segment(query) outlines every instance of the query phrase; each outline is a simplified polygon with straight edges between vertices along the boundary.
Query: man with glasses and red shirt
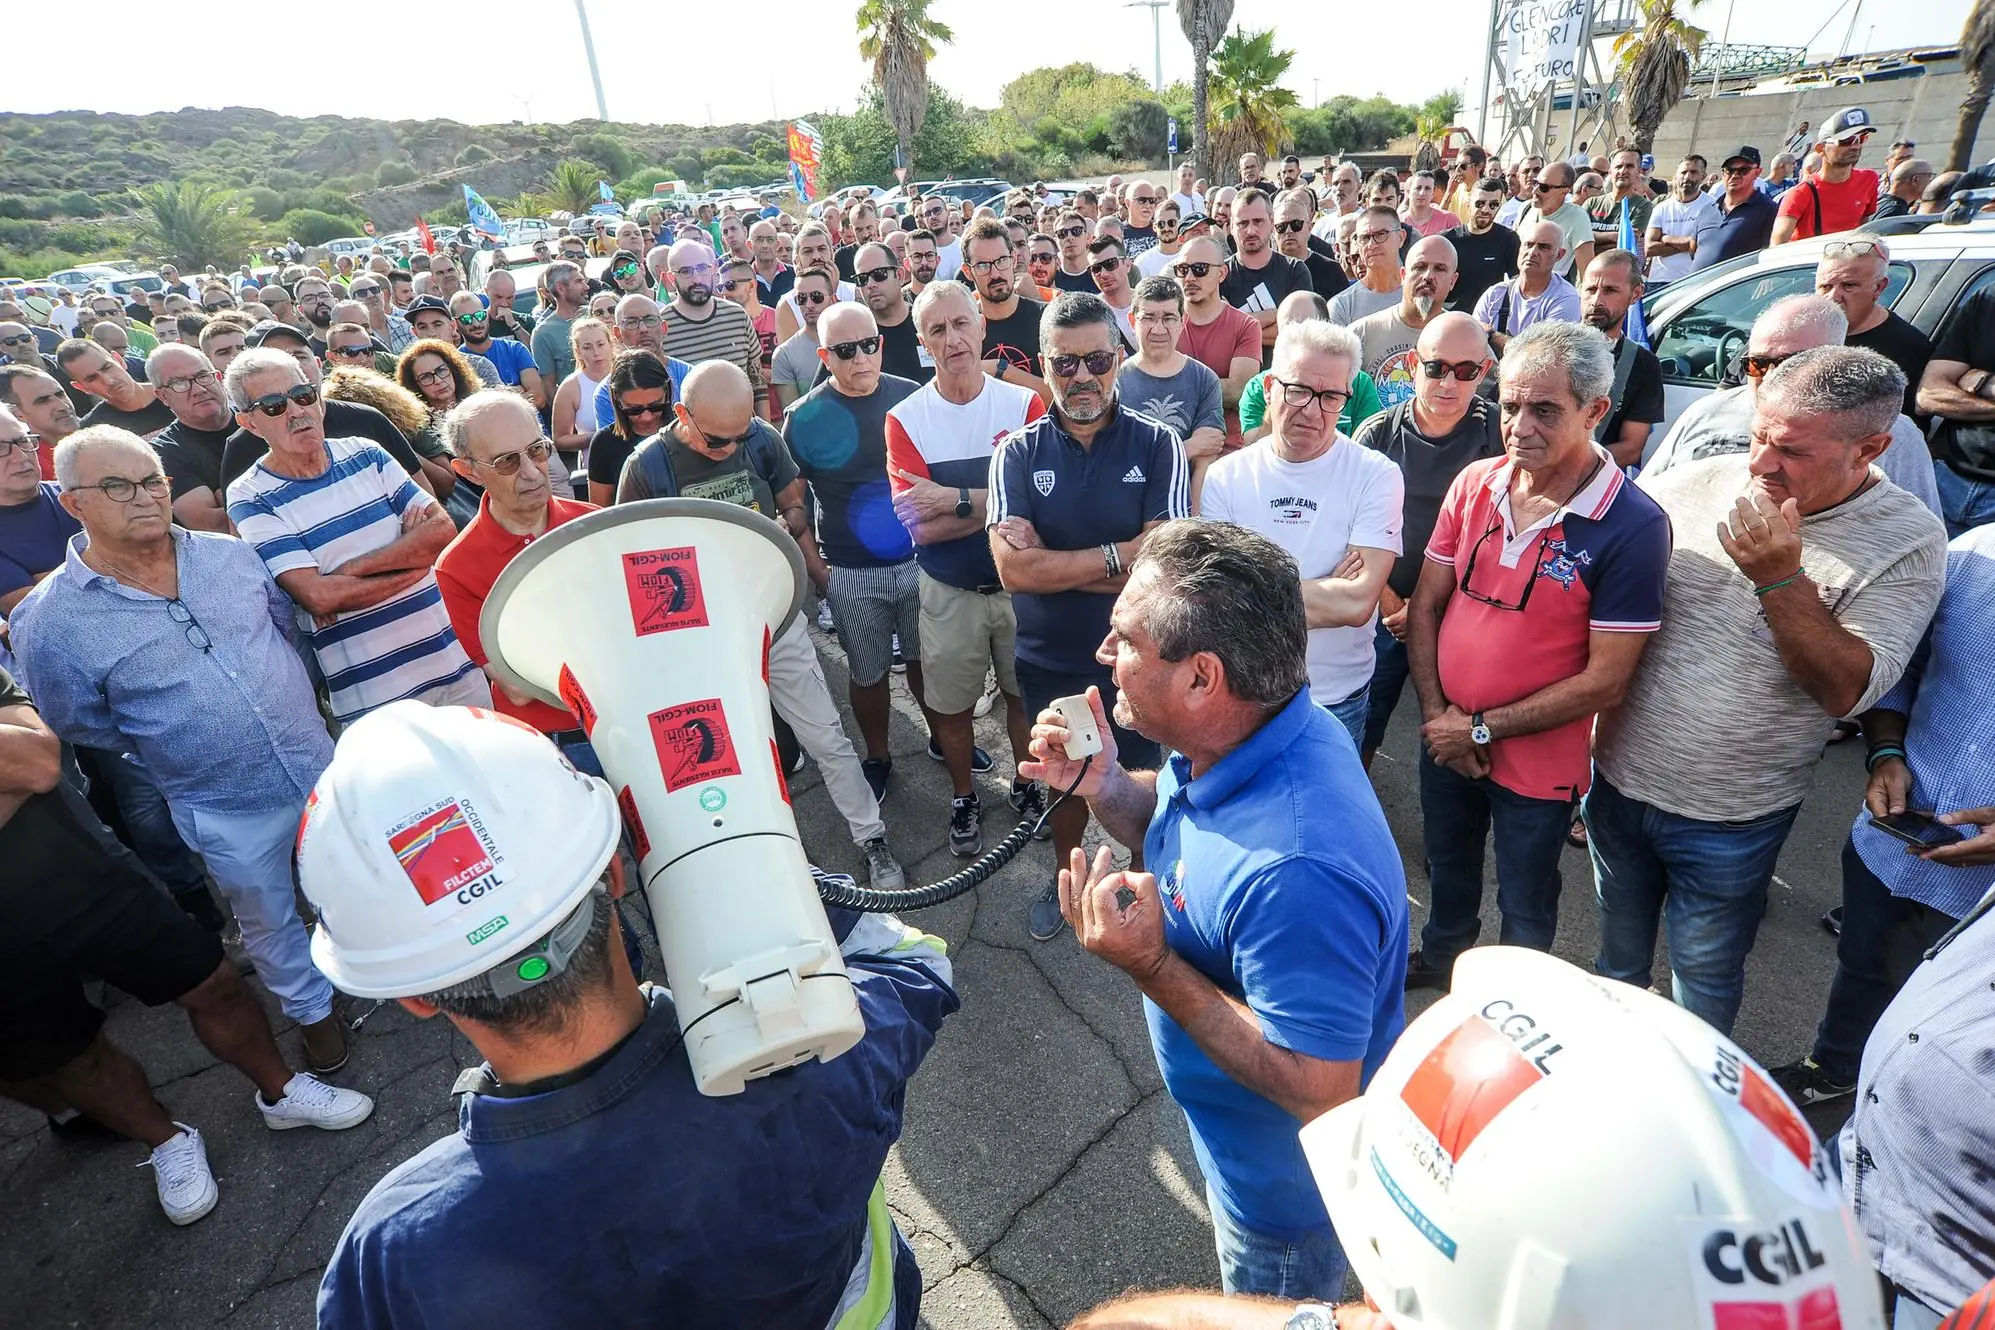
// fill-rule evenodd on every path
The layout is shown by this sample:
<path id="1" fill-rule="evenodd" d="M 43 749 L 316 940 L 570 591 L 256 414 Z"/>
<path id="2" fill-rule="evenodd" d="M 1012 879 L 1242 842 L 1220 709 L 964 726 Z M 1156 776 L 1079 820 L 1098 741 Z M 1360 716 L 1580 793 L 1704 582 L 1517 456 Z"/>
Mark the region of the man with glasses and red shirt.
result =
<path id="1" fill-rule="evenodd" d="M 1670 552 L 1670 524 L 1654 501 L 1633 486 L 1591 435 L 1610 407 L 1614 362 L 1605 337 L 1586 325 L 1547 321 L 1514 337 L 1502 361 L 1499 410 L 1505 457 L 1471 463 L 1458 474 L 1443 500 L 1408 609 L 1405 631 L 1409 668 L 1424 719 L 1419 774 L 1432 909 L 1407 970 L 1407 987 L 1448 987 L 1455 959 L 1479 936 L 1486 836 L 1493 828 L 1502 944 L 1551 949 L 1562 883 L 1557 866 L 1576 806 L 1591 780 L 1589 743 L 1594 715 L 1619 703 L 1651 634 L 1659 628 Z"/>
<path id="2" fill-rule="evenodd" d="M 1261 369 L 1261 329 L 1256 318 L 1230 305 L 1221 294 L 1227 268 L 1219 242 L 1202 234 L 1187 242 L 1169 271 L 1183 288 L 1186 302 L 1184 323 L 1178 348 L 1219 376 L 1226 413 L 1227 449 L 1242 447 L 1242 430 L 1239 409 L 1242 394 Z"/>

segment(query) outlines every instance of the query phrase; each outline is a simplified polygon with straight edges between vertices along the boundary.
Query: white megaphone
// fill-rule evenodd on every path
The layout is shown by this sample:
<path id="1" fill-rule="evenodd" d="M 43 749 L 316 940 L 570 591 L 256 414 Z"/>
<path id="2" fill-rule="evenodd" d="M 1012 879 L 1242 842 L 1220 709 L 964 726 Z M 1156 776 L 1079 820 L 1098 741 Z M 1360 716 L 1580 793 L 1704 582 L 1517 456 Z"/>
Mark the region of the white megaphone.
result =
<path id="1" fill-rule="evenodd" d="M 515 688 L 573 712 L 587 733 L 613 787 L 634 845 L 696 1084 L 708 1096 L 740 1093 L 747 1081 L 813 1058 L 828 1060 L 851 1048 L 864 1034 L 863 1017 L 802 848 L 773 736 L 767 685 L 767 647 L 799 611 L 805 590 L 801 556 L 794 542 L 770 520 L 729 502 L 676 498 L 621 505 L 564 524 L 533 541 L 503 570 L 484 607 L 479 626 L 492 674 Z"/>

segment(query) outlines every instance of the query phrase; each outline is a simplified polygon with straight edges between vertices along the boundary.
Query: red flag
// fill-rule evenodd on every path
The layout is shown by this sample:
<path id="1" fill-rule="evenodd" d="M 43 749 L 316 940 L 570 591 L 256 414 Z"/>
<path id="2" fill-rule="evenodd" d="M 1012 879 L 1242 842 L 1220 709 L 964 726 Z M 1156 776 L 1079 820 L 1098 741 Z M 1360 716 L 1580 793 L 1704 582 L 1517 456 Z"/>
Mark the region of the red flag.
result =
<path id="1" fill-rule="evenodd" d="M 425 251 L 433 255 L 436 251 L 435 241 L 429 229 L 419 214 L 415 220 L 415 228 Z"/>

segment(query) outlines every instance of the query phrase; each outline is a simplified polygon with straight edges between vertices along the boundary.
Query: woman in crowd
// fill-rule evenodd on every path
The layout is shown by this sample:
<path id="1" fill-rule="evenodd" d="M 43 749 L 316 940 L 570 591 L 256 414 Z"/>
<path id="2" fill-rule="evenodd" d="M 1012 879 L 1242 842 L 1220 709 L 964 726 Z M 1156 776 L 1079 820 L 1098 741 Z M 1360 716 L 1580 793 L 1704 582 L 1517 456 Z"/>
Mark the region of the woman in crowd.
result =
<path id="1" fill-rule="evenodd" d="M 673 396 L 669 372 L 663 360 L 648 350 L 634 349 L 618 352 L 610 371 L 609 384 L 615 419 L 599 428 L 588 445 L 588 500 L 599 506 L 612 505 L 624 462 L 643 440 L 659 432 L 672 418 Z"/>
<path id="2" fill-rule="evenodd" d="M 589 441 L 603 423 L 596 418 L 596 399 L 599 386 L 609 377 L 614 349 L 607 325 L 599 318 L 587 317 L 575 321 L 570 330 L 571 349 L 576 369 L 557 389 L 551 411 L 552 437 L 561 460 L 572 470 L 586 466 Z"/>
<path id="3" fill-rule="evenodd" d="M 423 400 L 402 386 L 367 367 L 342 364 L 324 376 L 324 396 L 329 400 L 356 402 L 379 410 L 408 438 L 438 499 L 444 501 L 448 509 L 458 478 L 449 465 L 448 450 L 442 442 L 438 428 Z"/>

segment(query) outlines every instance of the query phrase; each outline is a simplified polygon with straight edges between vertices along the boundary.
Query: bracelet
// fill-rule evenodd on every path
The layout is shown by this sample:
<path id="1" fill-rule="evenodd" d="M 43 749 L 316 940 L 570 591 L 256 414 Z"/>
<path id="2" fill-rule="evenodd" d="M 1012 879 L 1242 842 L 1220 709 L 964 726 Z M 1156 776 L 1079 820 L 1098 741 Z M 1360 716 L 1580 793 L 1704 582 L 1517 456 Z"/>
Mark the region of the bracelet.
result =
<path id="1" fill-rule="evenodd" d="M 1890 744 L 1883 744 L 1869 750 L 1865 762 L 1867 774 L 1872 773 L 1881 762 L 1889 758 L 1895 757 L 1902 761 L 1908 761 L 1907 753 L 1901 746 Z"/>
<path id="2" fill-rule="evenodd" d="M 1122 567 L 1119 555 L 1114 544 L 1110 542 L 1104 544 L 1100 547 L 1102 552 L 1106 577 L 1112 578 L 1121 573 Z"/>
<path id="3" fill-rule="evenodd" d="M 1789 585 L 1797 581 L 1801 575 L 1797 570 L 1797 573 L 1775 582 L 1754 588 L 1753 593 L 1756 597 L 1762 597 L 1773 591 Z"/>

